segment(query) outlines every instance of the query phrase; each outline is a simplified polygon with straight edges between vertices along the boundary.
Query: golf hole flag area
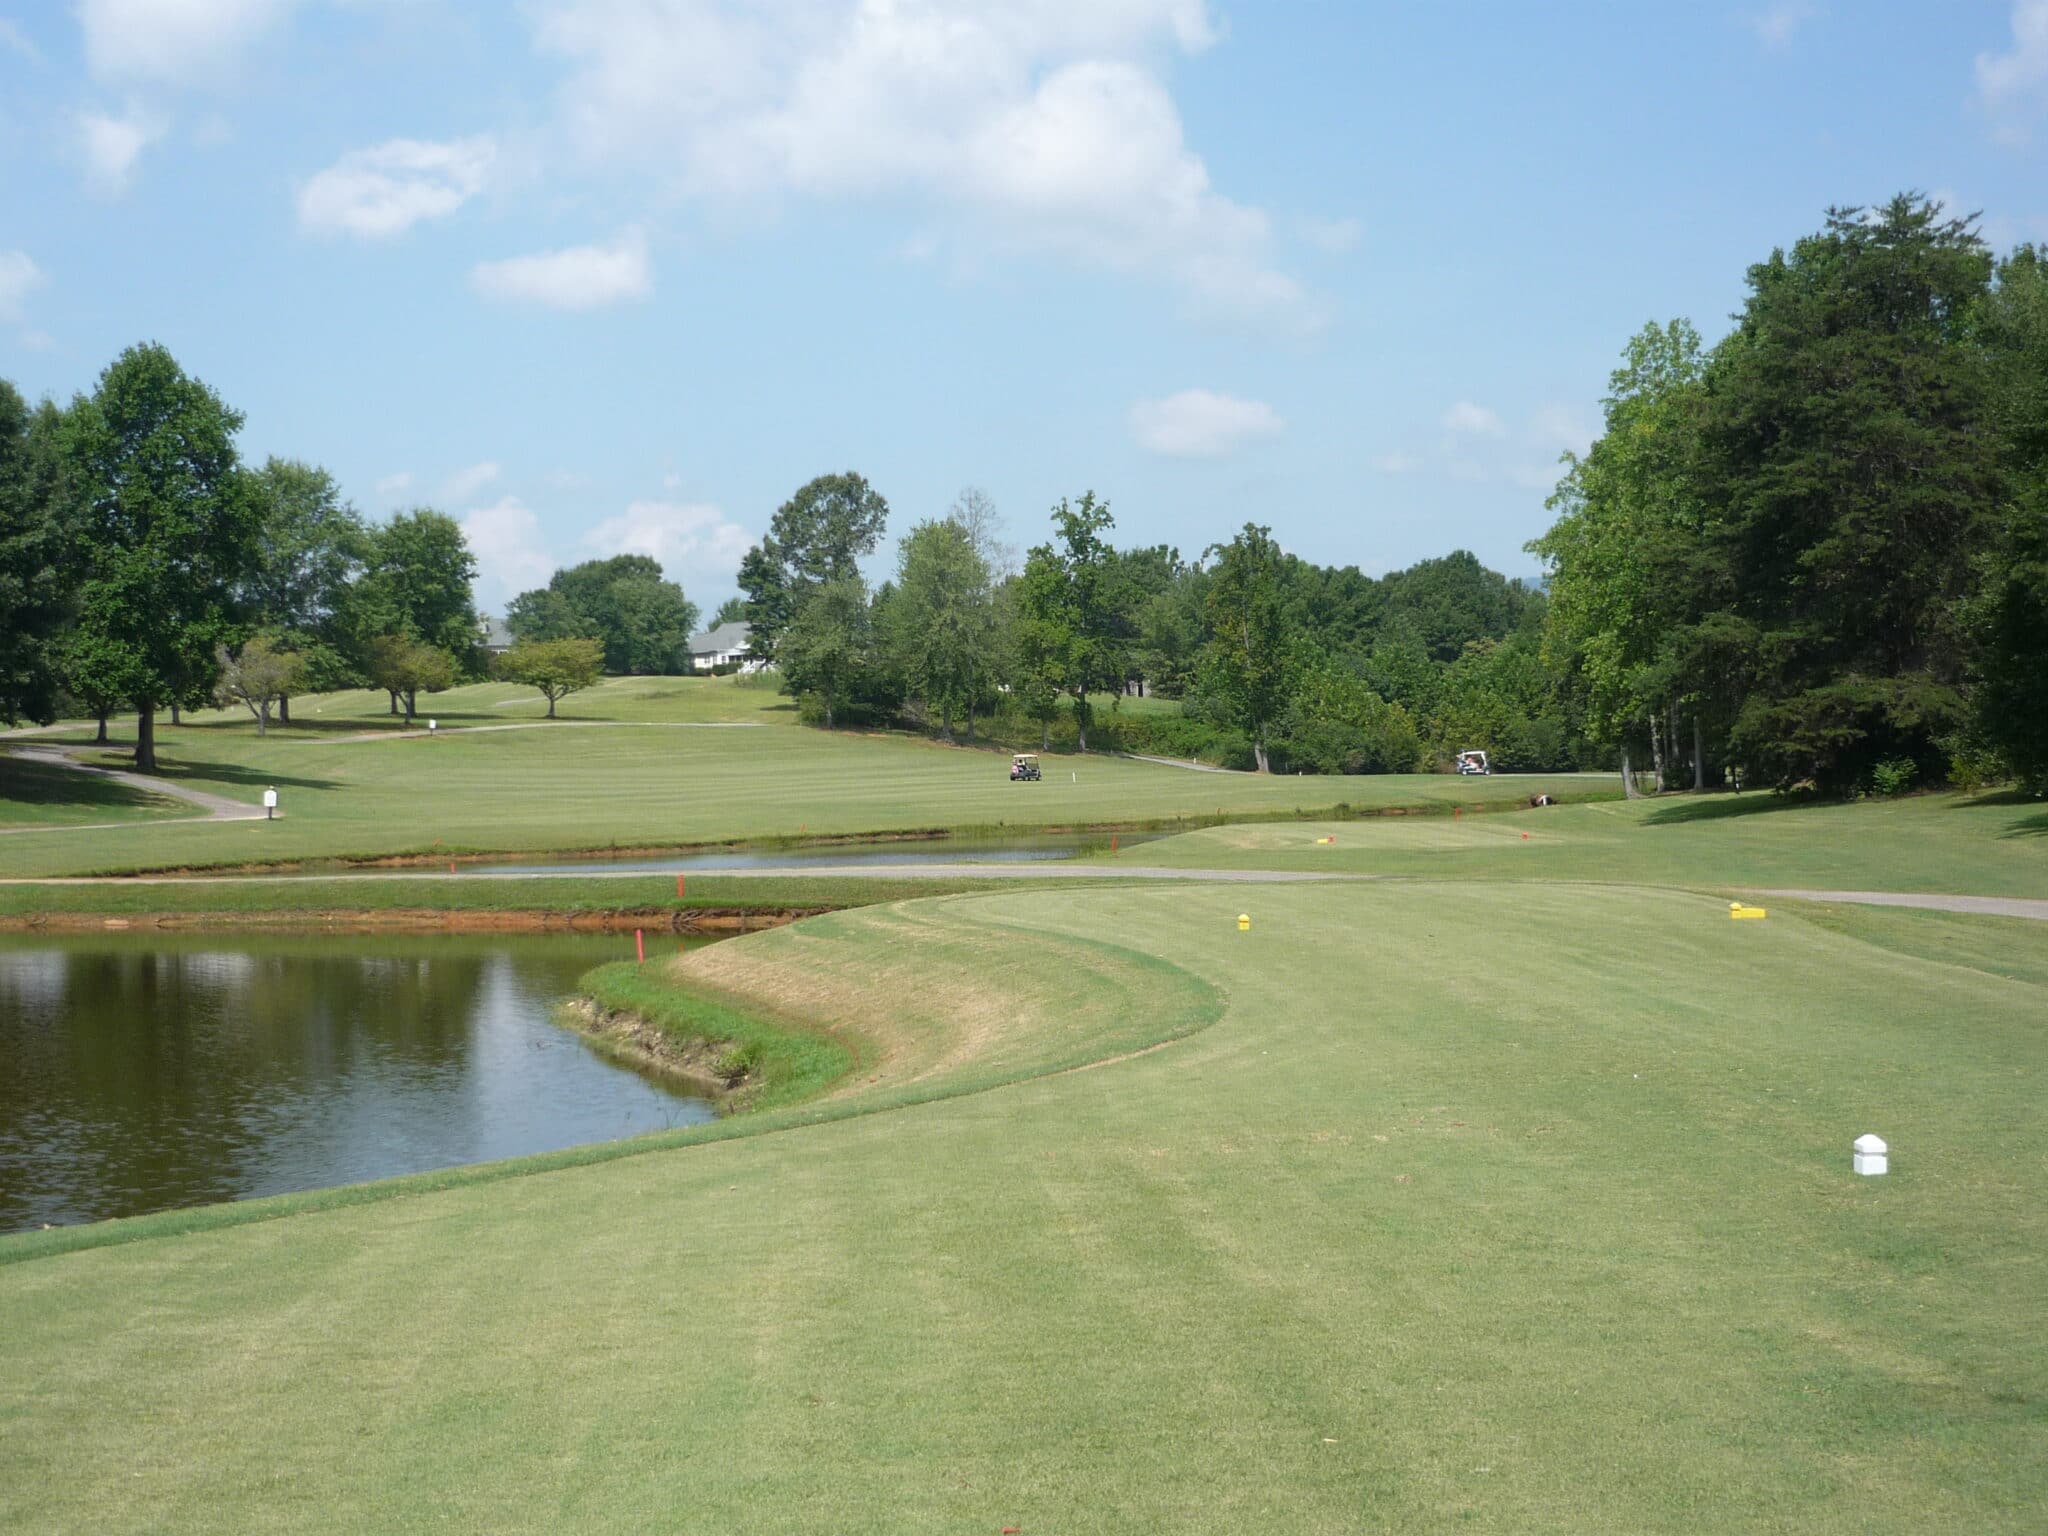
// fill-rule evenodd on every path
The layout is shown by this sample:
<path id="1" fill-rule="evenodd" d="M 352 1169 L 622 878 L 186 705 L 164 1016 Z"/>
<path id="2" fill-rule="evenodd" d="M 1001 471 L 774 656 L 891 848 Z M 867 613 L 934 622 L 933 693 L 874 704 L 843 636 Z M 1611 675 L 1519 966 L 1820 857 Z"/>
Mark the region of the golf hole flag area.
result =
<path id="1" fill-rule="evenodd" d="M 646 964 L 639 975 L 831 1033 L 859 1064 L 819 1101 L 650 1140 L 641 1156 L 270 1209 L 271 1220 L 134 1224 L 122 1242 L 65 1252 L 45 1233 L 1 1245 L 0 1515 L 7 1530 L 158 1530 L 849 1531 L 2038 1531 L 2048 1424 L 2041 1194 L 2048 924 L 1779 903 L 1766 922 L 1730 923 L 1726 896 L 1650 887 L 1408 879 L 1239 888 L 1201 882 L 951 895 L 841 912 Z M 1912 1159 L 1860 1178 L 1844 1153 L 1874 1126 Z"/>

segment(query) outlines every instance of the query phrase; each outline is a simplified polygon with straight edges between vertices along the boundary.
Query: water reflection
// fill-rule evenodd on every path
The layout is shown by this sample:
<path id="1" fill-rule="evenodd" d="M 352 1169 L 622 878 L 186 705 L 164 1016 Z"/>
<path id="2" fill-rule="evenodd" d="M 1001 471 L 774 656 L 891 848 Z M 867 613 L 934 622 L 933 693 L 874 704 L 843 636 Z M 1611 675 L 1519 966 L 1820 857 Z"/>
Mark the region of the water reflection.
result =
<path id="1" fill-rule="evenodd" d="M 682 873 L 732 870 L 851 866 L 877 867 L 964 863 L 1024 863 L 1062 860 L 1108 851 L 1113 843 L 1110 833 L 1039 833 L 892 840 L 779 848 L 733 848 L 693 853 L 586 857 L 527 863 L 495 863 L 479 867 L 484 872 L 528 874 L 575 874 L 601 868 L 613 872 Z M 1117 846 L 1128 847 L 1158 839 L 1163 833 L 1118 833 Z"/>
<path id="2" fill-rule="evenodd" d="M 146 935 L 0 936 L 0 1231 L 325 1186 L 608 1139 L 710 1117 L 711 1105 L 615 1066 L 550 1021 L 550 1008 L 588 967 L 627 952 L 619 938 L 586 937 Z"/>

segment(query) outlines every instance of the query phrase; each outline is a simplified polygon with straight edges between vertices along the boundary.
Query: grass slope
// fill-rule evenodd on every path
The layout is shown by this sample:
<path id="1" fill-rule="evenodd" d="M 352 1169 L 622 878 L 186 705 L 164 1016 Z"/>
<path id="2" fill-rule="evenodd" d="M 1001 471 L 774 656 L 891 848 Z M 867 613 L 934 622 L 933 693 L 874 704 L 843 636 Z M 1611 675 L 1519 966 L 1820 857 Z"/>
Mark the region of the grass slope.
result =
<path id="1" fill-rule="evenodd" d="M 1481 781 L 1427 775 L 1344 779 L 1226 775 L 1109 757 L 1059 757 L 1040 784 L 1009 784 L 1004 754 L 891 735 L 832 733 L 798 727 L 772 693 L 721 679 L 622 679 L 574 699 L 591 717 L 550 727 L 362 739 L 360 715 L 343 716 L 344 729 L 314 728 L 316 702 L 301 701 L 293 729 L 258 739 L 245 724 L 196 724 L 164 732 L 159 749 L 169 772 L 185 783 L 250 801 L 276 786 L 285 816 L 280 821 L 164 826 L 139 839 L 125 829 L 21 834 L 5 840 L 0 873 L 29 876 L 402 852 L 565 849 L 973 826 L 1013 828 L 1323 810 L 1335 804 L 1445 806 L 1459 799 L 1516 802 L 1538 789 L 1582 796 L 1616 790 L 1606 775 Z M 504 724 L 521 697 L 507 684 L 467 689 L 467 722 Z"/>
<path id="2" fill-rule="evenodd" d="M 0 749 L 0 829 L 93 824 L 105 822 L 145 821 L 173 816 L 200 814 L 193 806 L 94 775 L 82 774 L 45 762 L 24 759 Z"/>
<path id="3" fill-rule="evenodd" d="M 2048 896 L 2048 805 L 2010 795 L 1936 794 L 1889 801 L 1807 804 L 1765 795 L 1687 797 L 1565 805 L 1513 815 L 1221 826 L 1149 843 L 1129 856 L 1160 867 L 1261 868 L 1416 876 L 1639 882 L 1710 888 L 1809 888 L 1943 892 L 2031 897 Z"/>
<path id="4" fill-rule="evenodd" d="M 1944 961 L 1922 914 L 1881 913 L 1883 942 L 1789 912 L 1735 925 L 1713 898 L 1642 889 L 1416 884 L 1023 891 L 851 913 L 705 950 L 700 978 L 770 1006 L 816 1007 L 915 1079 L 854 1084 L 853 1097 L 984 1086 L 990 1060 L 1027 1073 L 1187 1029 L 1202 996 L 1221 1016 L 1161 1051 L 901 1110 L 0 1268 L 0 1524 L 22 1529 L 385 1529 L 396 1525 L 553 1531 L 1356 1530 L 2034 1530 L 2044 1493 L 2048 1217 L 2038 1192 L 2048 926 L 1998 940 L 2029 953 L 2017 976 Z M 1894 1142 L 1891 1177 L 1852 1178 L 1847 1143 L 1866 1129 Z"/>

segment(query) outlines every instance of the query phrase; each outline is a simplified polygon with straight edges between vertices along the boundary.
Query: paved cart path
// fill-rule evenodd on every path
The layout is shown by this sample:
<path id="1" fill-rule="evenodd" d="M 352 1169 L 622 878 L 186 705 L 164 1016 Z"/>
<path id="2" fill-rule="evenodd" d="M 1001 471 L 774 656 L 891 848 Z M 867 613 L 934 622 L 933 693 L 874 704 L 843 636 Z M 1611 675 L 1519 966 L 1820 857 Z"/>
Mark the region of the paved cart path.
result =
<path id="1" fill-rule="evenodd" d="M 1758 896 L 1833 903 L 1901 907 L 2048 921 L 2048 899 L 2038 899 L 1921 893 L 1792 889 L 1769 889 L 1756 892 Z"/>
<path id="2" fill-rule="evenodd" d="M 233 821 L 263 819 L 266 813 L 260 806 L 173 783 L 153 776 L 81 763 L 58 747 L 15 747 L 14 757 L 108 779 L 153 795 L 181 800 L 200 808 L 204 815 L 163 818 L 142 822 L 125 822 L 24 827 L 0 829 L 0 835 L 28 832 L 66 832 L 122 827 L 164 826 L 194 821 Z"/>
<path id="3" fill-rule="evenodd" d="M 1377 880 L 1376 875 L 1233 869 L 1206 869 L 1085 865 L 1048 861 L 1034 864 L 950 863 L 817 865 L 810 864 L 701 871 L 705 876 L 723 879 L 781 878 L 1008 879 L 1141 879 L 1258 884 Z M 341 874 L 266 874 L 90 876 L 0 879 L 0 885 L 138 885 L 285 884 L 310 881 L 346 882 L 357 879 L 431 881 L 646 880 L 666 877 L 668 870 L 640 868 L 627 870 L 591 869 L 568 873 L 471 867 L 452 875 L 443 870 L 382 870 Z"/>

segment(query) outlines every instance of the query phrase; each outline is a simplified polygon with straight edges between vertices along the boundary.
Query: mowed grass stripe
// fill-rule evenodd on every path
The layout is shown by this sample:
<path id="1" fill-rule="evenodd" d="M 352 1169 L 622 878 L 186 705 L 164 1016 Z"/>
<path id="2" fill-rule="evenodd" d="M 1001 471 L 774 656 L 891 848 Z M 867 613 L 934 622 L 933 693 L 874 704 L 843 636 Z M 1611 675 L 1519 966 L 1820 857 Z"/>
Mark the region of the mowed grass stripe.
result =
<path id="1" fill-rule="evenodd" d="M 1158 867 L 1243 868 L 1424 877 L 1632 882 L 1711 888 L 1810 887 L 2048 898 L 2048 806 L 2008 793 L 1968 796 L 1945 792 L 1885 802 L 1813 803 L 1760 794 L 1567 804 L 1509 816 L 1472 815 L 1249 824 L 1204 828 L 1145 845 L 1144 862 Z"/>
<path id="2" fill-rule="evenodd" d="M 1046 935 L 1050 975 L 1067 941 L 1105 938 L 1198 975 L 1224 998 L 1223 1018 L 1169 1050 L 908 1110 L 182 1239 L 75 1254 L 0 1270 L 12 1346 L 0 1359 L 0 1488 L 32 1490 L 27 1527 L 373 1529 L 430 1514 L 456 1526 L 556 1530 L 1361 1529 L 2029 1529 L 2037 1511 L 2048 1366 L 2039 1332 L 2045 1216 L 2029 1172 L 2042 1138 L 2043 988 L 1871 944 L 1792 915 L 1735 925 L 1715 899 L 1656 891 L 1423 884 L 1262 889 L 1240 934 L 1241 889 L 1008 892 L 874 914 L 871 1007 L 883 1023 L 983 981 L 983 934 Z M 1848 1173 L 1848 1139 L 1868 1128 L 1893 1140 L 1896 1171 L 1881 1181 Z M 793 948 L 786 931 L 735 942 L 772 992 Z M 842 914 L 833 944 L 855 944 L 862 914 Z"/>
<path id="3" fill-rule="evenodd" d="M 11 835 L 0 852 L 0 872 L 29 876 L 291 858 L 624 847 L 738 839 L 974 827 L 1116 824 L 1229 814 L 1286 814 L 1335 804 L 1441 806 L 1462 798 L 1517 802 L 1533 791 L 1610 793 L 1613 782 L 1600 776 L 1478 784 L 1430 775 L 1338 779 L 1204 774 L 1136 760 L 1100 757 L 1058 758 L 1041 784 L 1010 784 L 1005 755 L 900 737 L 829 733 L 782 726 L 713 731 L 626 728 L 527 730 L 366 742 L 226 734 L 164 747 L 184 782 L 251 800 L 277 786 L 285 817 L 277 822 L 159 827 L 141 841 L 123 829 Z"/>

